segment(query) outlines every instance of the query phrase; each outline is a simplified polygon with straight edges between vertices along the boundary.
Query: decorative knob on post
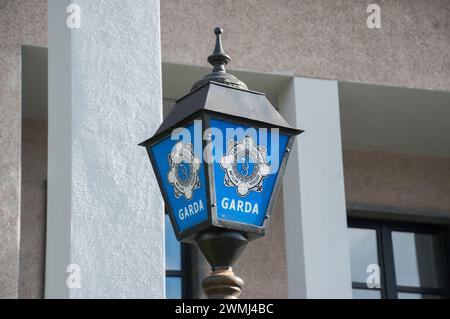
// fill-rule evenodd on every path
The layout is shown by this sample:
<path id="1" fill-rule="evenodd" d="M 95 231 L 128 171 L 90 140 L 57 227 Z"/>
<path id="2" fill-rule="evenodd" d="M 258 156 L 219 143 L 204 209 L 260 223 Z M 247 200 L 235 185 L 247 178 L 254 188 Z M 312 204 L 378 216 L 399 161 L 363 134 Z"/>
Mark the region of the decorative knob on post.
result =
<path id="1" fill-rule="evenodd" d="M 222 44 L 222 37 L 223 31 L 220 27 L 216 27 L 214 30 L 216 37 L 216 42 L 214 50 L 212 54 L 208 57 L 208 61 L 213 67 L 212 72 L 206 75 L 199 81 L 194 84 L 191 91 L 193 91 L 206 84 L 210 82 L 216 82 L 228 85 L 239 89 L 248 90 L 246 84 L 241 81 L 237 78 L 231 74 L 227 73 L 225 67 L 231 60 L 229 56 L 225 54 Z"/>
<path id="2" fill-rule="evenodd" d="M 203 280 L 202 287 L 205 294 L 209 299 L 236 299 L 240 296 L 244 283 L 242 279 L 236 276 L 232 270 L 232 267 L 239 257 L 247 245 L 248 239 L 241 233 L 234 231 L 208 231 L 199 235 L 196 240 L 197 245 L 211 266 L 212 270 L 211 274 Z"/>
<path id="3" fill-rule="evenodd" d="M 226 72 L 225 67 L 231 60 L 229 56 L 225 54 L 222 44 L 222 36 L 223 30 L 219 27 L 214 28 L 214 32 L 216 36 L 216 42 L 213 54 L 208 57 L 208 61 L 214 68 L 213 67 L 213 72 Z"/>
<path id="4" fill-rule="evenodd" d="M 202 287 L 203 290 L 208 299 L 237 299 L 240 297 L 241 293 L 244 283 L 242 279 L 236 276 L 231 267 L 227 269 L 223 269 L 216 271 L 212 272 L 210 276 L 207 277 L 203 280 Z"/>

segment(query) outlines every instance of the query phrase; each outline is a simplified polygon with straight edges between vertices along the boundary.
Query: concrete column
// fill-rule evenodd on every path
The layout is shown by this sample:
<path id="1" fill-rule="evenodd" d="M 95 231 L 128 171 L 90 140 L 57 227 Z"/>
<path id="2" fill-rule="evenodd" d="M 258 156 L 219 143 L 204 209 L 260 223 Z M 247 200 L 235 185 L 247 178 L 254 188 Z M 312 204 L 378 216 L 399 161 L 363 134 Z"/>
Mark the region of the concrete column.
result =
<path id="1" fill-rule="evenodd" d="M 162 119 L 161 64 L 159 0 L 48 0 L 49 35 L 49 136 L 48 181 L 48 220 L 45 294 L 47 298 L 164 298 L 165 276 L 164 253 L 164 219 L 163 202 L 146 153 L 138 144 L 153 134 Z M 68 29 L 66 22 L 69 15 L 66 11 L 69 4 L 76 5 L 80 15 L 80 28 Z"/>
<path id="2" fill-rule="evenodd" d="M 288 163 L 284 179 L 283 192 L 287 254 L 288 282 L 289 298 L 351 298 L 351 281 L 347 232 L 340 124 L 339 110 L 338 86 L 336 81 L 300 78 L 294 78 L 280 97 L 280 109 L 283 116 L 294 126 L 304 129 L 305 133 L 298 138 Z"/>

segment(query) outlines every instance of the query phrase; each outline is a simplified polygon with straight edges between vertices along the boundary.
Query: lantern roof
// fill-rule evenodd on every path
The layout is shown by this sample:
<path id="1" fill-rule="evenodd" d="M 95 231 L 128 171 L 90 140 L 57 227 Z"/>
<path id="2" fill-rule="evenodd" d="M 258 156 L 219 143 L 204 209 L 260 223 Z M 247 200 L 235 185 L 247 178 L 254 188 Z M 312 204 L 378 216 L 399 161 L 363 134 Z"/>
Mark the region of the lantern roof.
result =
<path id="1" fill-rule="evenodd" d="M 208 82 L 194 91 L 176 101 L 172 110 L 158 129 L 155 136 L 167 130 L 176 128 L 177 124 L 195 113 L 203 110 L 241 118 L 264 123 L 276 127 L 284 128 L 290 130 L 292 129 L 266 97 L 263 93 L 253 91 L 238 89 L 221 83 L 213 82 Z"/>
<path id="2" fill-rule="evenodd" d="M 232 75 L 226 72 L 225 66 L 231 61 L 230 57 L 225 54 L 222 44 L 222 37 L 223 30 L 220 28 L 215 28 L 214 32 L 216 36 L 216 44 L 213 53 L 208 57 L 208 61 L 213 67 L 212 72 L 206 75 L 194 85 L 190 93 L 177 100 L 172 110 L 165 119 L 152 138 L 139 145 L 148 146 L 155 137 L 167 131 L 177 128 L 181 122 L 202 111 L 209 112 L 231 117 L 247 120 L 251 123 L 265 127 L 277 127 L 285 130 L 293 134 L 298 134 L 303 131 L 292 128 L 284 119 L 266 97 L 264 93 L 248 90 L 247 85 Z"/>

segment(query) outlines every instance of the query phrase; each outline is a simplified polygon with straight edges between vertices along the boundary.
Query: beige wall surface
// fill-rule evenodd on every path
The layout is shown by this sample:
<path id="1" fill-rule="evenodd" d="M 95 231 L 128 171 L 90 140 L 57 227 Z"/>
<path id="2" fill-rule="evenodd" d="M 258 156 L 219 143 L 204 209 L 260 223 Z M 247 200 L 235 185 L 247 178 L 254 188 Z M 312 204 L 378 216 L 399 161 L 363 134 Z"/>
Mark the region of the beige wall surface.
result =
<path id="1" fill-rule="evenodd" d="M 407 87 L 443 90 L 450 90 L 450 0 L 375 0 L 371 1 L 349 0 L 260 0 L 244 1 L 222 0 L 165 0 L 161 2 L 162 61 L 183 64 L 206 65 L 206 58 L 213 49 L 213 27 L 218 25 L 224 28 L 224 49 L 232 58 L 231 67 L 256 71 L 293 73 L 294 75 Z M 366 10 L 369 3 L 379 3 L 381 7 L 381 29 L 369 29 L 366 24 L 367 16 Z"/>
<path id="2" fill-rule="evenodd" d="M 244 298 L 288 298 L 287 279 L 286 252 L 284 232 L 284 226 L 282 193 L 280 192 L 277 203 L 269 224 L 266 236 L 257 240 L 250 242 L 238 261 L 235 270 L 236 275 L 242 278 L 245 283 L 241 297 Z"/>
<path id="3" fill-rule="evenodd" d="M 21 134 L 21 45 L 47 46 L 47 2 L 43 0 L 12 0 L 0 2 L 0 125 L 1 129 L 0 136 L 0 252 L 0 298 L 14 298 L 18 296 L 19 246 L 20 192 Z"/>
<path id="4" fill-rule="evenodd" d="M 370 151 L 344 150 L 344 163 L 346 198 L 350 207 L 360 207 L 364 210 L 371 210 L 390 213 L 391 218 L 401 215 L 411 218 L 411 215 L 426 217 L 431 221 L 435 220 L 450 219 L 450 158 L 409 155 Z"/>

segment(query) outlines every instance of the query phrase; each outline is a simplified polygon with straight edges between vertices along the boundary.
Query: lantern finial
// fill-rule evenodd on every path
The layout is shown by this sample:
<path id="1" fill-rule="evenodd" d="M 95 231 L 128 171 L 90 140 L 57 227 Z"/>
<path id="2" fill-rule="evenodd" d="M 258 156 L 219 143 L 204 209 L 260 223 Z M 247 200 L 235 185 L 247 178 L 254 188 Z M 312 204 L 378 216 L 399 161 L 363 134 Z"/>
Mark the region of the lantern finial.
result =
<path id="1" fill-rule="evenodd" d="M 244 83 L 231 74 L 226 72 L 225 67 L 231 60 L 229 56 L 225 54 L 222 43 L 222 38 L 223 28 L 217 27 L 213 30 L 216 36 L 216 40 L 215 47 L 213 53 L 209 56 L 207 60 L 213 67 L 212 72 L 208 74 L 199 81 L 193 85 L 192 91 L 212 81 L 229 85 L 233 87 L 246 90 L 248 89 L 245 83 Z"/>
<path id="2" fill-rule="evenodd" d="M 215 27 L 214 32 L 216 36 L 216 42 L 214 50 L 212 54 L 208 57 L 208 61 L 214 68 L 213 67 L 213 72 L 226 72 L 225 67 L 230 61 L 230 57 L 229 56 L 225 54 L 222 44 L 222 36 L 223 30 L 219 27 Z"/>

